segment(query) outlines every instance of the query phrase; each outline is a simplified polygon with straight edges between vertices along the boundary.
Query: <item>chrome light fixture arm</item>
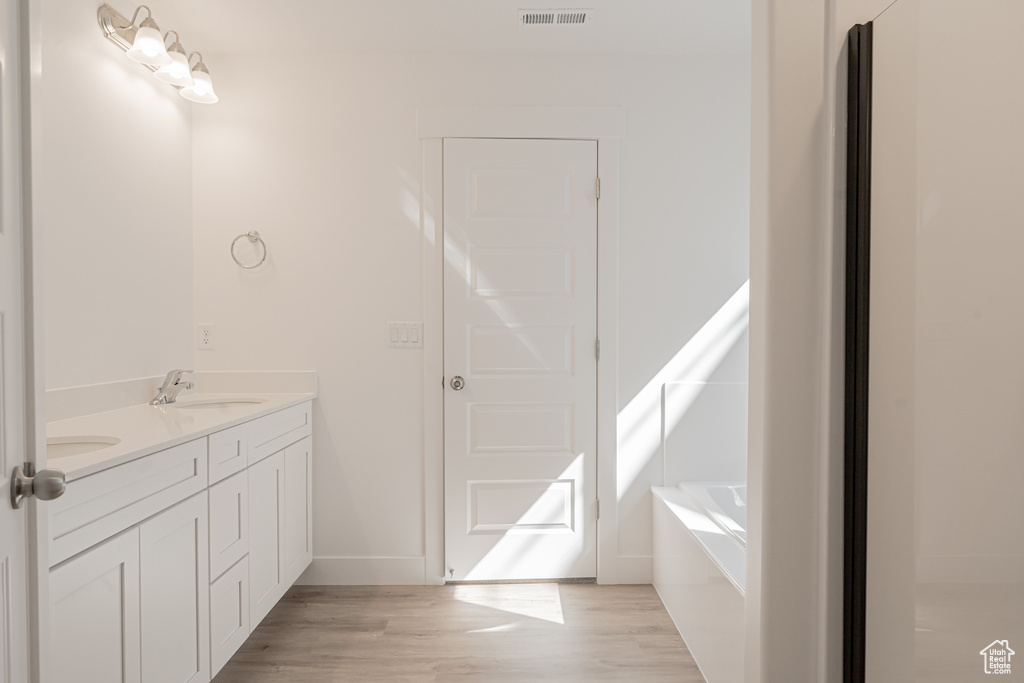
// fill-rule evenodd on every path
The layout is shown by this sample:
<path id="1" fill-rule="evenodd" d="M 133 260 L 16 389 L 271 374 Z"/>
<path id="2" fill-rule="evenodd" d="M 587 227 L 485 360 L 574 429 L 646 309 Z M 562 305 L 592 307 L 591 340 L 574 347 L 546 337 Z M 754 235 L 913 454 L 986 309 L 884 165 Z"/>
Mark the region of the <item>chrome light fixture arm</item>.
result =
<path id="1" fill-rule="evenodd" d="M 134 24 L 140 12 L 145 9 L 147 13 L 147 18 L 152 19 L 151 9 L 145 5 L 140 5 L 136 10 L 130 21 L 106 3 L 98 9 L 97 15 L 98 20 L 106 38 L 126 52 L 132 47 L 139 27 Z"/>

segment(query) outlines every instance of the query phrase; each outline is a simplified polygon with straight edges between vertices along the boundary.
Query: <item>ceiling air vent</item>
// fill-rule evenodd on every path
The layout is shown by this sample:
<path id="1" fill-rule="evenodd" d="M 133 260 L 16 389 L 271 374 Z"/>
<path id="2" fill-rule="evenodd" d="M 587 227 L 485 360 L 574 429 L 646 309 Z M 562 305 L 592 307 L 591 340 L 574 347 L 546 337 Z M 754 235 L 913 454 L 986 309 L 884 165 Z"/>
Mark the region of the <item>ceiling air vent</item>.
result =
<path id="1" fill-rule="evenodd" d="M 594 9 L 566 9 L 520 9 L 518 13 L 520 25 L 529 27 L 538 26 L 580 26 L 594 23 Z"/>

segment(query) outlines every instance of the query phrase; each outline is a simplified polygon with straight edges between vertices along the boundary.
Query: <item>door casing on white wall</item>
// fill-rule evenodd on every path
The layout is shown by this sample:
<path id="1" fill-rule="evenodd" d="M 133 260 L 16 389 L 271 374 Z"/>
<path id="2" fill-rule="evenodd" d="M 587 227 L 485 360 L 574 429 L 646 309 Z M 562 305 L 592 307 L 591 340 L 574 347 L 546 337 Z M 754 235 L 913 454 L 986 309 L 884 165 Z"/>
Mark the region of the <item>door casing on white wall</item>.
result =
<path id="1" fill-rule="evenodd" d="M 619 141 L 625 134 L 625 116 L 622 107 L 424 107 L 417 110 L 418 135 L 423 145 L 423 179 L 420 222 L 424 253 L 424 416 L 425 584 L 442 584 L 445 580 L 444 526 L 444 461 L 443 224 L 443 138 L 498 138 L 595 140 L 598 146 L 598 175 L 602 184 L 598 206 L 598 337 L 602 345 L 597 370 L 597 457 L 599 506 L 597 582 L 616 583 L 633 581 L 617 554 L 618 517 L 616 483 L 618 229 Z"/>
<path id="2" fill-rule="evenodd" d="M 7 309 L 0 326 L 0 360 L 5 366 L 0 372 L 0 411 L 0 465 L 4 466 L 0 481 L 8 488 L 12 467 L 23 464 L 37 471 L 45 466 L 45 414 L 43 409 L 42 334 L 37 294 L 39 287 L 33 218 L 37 203 L 32 191 L 34 170 L 31 151 L 40 139 L 40 128 L 28 125 L 30 112 L 38 96 L 41 73 L 41 0 L 6 0 L 0 4 L 0 27 L 3 32 L 0 86 L 0 208 L 3 272 L 6 278 L 0 309 Z M 33 497 L 23 502 L 22 509 L 15 511 L 7 501 L 2 502 L 7 532 L 4 551 L 10 551 L 2 567 L 5 618 L 4 653 L 0 653 L 4 679 L 50 682 L 48 647 L 48 523 L 46 504 Z M 6 500 L 9 488 L 2 489 Z"/>

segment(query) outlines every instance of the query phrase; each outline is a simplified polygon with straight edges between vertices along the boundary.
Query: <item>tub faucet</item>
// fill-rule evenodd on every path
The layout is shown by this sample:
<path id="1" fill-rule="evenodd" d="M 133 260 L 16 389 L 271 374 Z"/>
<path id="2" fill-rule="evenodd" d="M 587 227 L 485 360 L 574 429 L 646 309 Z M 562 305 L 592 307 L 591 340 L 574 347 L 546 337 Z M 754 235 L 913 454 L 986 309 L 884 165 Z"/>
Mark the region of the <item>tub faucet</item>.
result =
<path id="1" fill-rule="evenodd" d="M 181 382 L 182 374 L 194 372 L 193 370 L 179 370 L 171 370 L 167 375 L 155 398 L 150 403 L 150 405 L 162 405 L 174 403 L 178 394 L 183 390 L 192 389 L 195 385 L 191 382 Z"/>

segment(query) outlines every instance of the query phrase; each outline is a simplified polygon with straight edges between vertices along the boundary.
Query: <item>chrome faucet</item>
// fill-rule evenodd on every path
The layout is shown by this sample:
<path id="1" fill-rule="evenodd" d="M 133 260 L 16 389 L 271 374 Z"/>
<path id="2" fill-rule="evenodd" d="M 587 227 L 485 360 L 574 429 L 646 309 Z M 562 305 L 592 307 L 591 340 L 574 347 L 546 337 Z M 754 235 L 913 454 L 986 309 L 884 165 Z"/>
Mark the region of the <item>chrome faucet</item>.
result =
<path id="1" fill-rule="evenodd" d="M 171 370 L 167 375 L 155 398 L 150 403 L 150 405 L 162 405 L 174 403 L 178 394 L 183 390 L 191 390 L 195 385 L 191 382 L 181 382 L 182 374 L 194 372 L 193 370 L 179 370 Z"/>

